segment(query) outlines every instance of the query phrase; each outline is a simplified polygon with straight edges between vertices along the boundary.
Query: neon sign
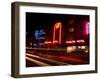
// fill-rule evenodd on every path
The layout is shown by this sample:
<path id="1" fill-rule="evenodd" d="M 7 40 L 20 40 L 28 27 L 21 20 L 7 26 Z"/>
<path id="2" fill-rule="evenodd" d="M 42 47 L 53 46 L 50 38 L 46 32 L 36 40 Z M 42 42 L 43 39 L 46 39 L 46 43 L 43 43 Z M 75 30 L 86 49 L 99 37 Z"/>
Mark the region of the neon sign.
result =
<path id="1" fill-rule="evenodd" d="M 89 34 L 89 24 L 90 26 L 89 22 L 86 22 L 85 27 L 85 33 L 88 34 Z"/>
<path id="2" fill-rule="evenodd" d="M 84 43 L 86 41 L 82 40 L 78 40 L 74 41 L 76 40 L 72 40 L 70 41 L 66 41 L 66 44 L 70 44 L 78 42 L 76 43 Z"/>
<path id="3" fill-rule="evenodd" d="M 53 44 L 58 41 L 59 44 L 61 44 L 61 40 L 62 28 L 62 23 L 61 22 L 57 22 L 54 26 L 53 31 Z M 56 31 L 59 29 L 59 35 L 58 34 L 57 36 L 59 36 L 59 38 L 60 39 L 56 40 Z"/>

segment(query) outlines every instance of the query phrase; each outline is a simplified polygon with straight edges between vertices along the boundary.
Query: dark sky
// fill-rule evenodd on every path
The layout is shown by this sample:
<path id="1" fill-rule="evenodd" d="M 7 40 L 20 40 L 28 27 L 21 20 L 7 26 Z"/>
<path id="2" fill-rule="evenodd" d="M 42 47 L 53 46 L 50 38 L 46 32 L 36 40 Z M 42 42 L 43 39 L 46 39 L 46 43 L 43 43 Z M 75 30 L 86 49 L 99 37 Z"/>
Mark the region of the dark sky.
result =
<path id="1" fill-rule="evenodd" d="M 26 30 L 27 32 L 31 32 L 35 30 L 43 28 L 41 29 L 50 29 L 51 27 L 52 26 L 53 26 L 55 22 L 59 21 L 63 22 L 62 23 L 66 21 L 67 16 L 66 15 L 52 14 L 36 13 L 26 13 Z"/>

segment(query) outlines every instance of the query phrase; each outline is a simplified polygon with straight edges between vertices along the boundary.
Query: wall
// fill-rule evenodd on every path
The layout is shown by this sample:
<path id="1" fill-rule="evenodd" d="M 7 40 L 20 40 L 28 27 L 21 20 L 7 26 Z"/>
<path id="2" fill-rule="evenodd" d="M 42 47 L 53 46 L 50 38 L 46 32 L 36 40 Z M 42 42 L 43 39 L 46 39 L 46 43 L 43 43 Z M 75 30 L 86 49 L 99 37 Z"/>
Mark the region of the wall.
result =
<path id="1" fill-rule="evenodd" d="M 70 4 L 83 5 L 94 6 L 98 6 L 99 9 L 100 9 L 100 0 L 0 0 L 0 80 L 16 80 L 16 79 L 11 77 L 10 74 L 11 62 L 10 58 L 11 60 L 11 2 L 16 1 L 24 1 L 35 2 L 48 3 L 63 4 Z M 60 79 L 65 80 L 99 80 L 100 78 L 100 70 L 99 68 L 99 73 L 95 74 L 88 74 L 72 75 L 65 75 L 61 76 L 45 77 L 32 78 L 28 78 L 24 79 L 26 78 L 18 79 L 19 80 L 62 80 Z M 98 54 L 98 58 L 99 58 L 98 60 L 99 62 L 100 60 L 99 56 L 100 58 L 100 54 Z M 99 22 L 100 20 L 100 16 L 98 16 L 98 22 Z M 100 28 L 98 27 L 98 34 L 99 34 L 99 30 Z M 100 37 L 98 37 L 98 41 L 100 41 Z M 98 64 L 98 67 L 100 67 L 100 65 L 98 61 L 99 66 Z M 98 12 L 98 14 L 100 14 L 100 10 Z M 98 26 L 99 26 L 100 24 L 98 23 Z M 99 49 L 98 53 L 100 52 L 100 51 Z M 99 42 L 97 43 L 99 44 Z M 99 45 L 97 46 L 99 47 Z"/>

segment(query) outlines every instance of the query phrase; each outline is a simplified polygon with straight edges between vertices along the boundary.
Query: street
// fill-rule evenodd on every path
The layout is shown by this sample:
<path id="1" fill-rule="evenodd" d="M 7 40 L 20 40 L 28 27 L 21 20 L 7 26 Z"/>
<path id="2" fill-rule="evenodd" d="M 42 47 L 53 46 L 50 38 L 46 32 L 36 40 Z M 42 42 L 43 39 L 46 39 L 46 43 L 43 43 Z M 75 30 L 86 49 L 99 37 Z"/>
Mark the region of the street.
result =
<path id="1" fill-rule="evenodd" d="M 26 67 L 33 67 L 37 66 L 35 67 L 40 66 L 55 66 L 70 65 L 74 65 L 83 64 L 87 64 L 90 62 L 87 60 L 85 60 L 86 57 L 78 55 L 77 56 L 75 55 L 63 55 L 64 52 L 59 52 L 61 51 L 56 52 L 52 52 L 45 50 L 36 50 L 30 49 L 32 50 L 27 50 L 26 55 Z"/>

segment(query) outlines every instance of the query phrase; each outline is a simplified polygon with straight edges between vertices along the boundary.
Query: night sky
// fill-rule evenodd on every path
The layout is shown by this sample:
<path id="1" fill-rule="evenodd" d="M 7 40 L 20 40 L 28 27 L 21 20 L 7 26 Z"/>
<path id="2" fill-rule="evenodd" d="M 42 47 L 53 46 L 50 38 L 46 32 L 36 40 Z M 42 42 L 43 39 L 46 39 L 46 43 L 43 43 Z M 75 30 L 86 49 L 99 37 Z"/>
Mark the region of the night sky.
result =
<path id="1" fill-rule="evenodd" d="M 56 14 L 51 14 L 37 13 L 26 13 L 26 30 L 27 32 L 31 32 L 38 29 L 38 30 L 42 29 L 46 30 L 47 29 L 51 30 L 50 29 L 57 21 L 61 21 L 62 23 L 66 22 L 67 15 L 66 17 L 66 15 Z"/>

